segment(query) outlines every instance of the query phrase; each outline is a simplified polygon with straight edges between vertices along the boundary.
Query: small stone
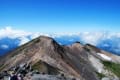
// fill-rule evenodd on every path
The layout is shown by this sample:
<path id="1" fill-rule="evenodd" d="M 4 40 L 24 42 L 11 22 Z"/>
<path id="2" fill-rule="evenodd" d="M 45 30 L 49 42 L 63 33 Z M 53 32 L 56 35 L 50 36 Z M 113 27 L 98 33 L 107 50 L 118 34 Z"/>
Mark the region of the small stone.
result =
<path id="1" fill-rule="evenodd" d="M 102 80 L 109 80 L 111 79 L 107 77 L 103 77 L 105 78 L 102 78 Z"/>

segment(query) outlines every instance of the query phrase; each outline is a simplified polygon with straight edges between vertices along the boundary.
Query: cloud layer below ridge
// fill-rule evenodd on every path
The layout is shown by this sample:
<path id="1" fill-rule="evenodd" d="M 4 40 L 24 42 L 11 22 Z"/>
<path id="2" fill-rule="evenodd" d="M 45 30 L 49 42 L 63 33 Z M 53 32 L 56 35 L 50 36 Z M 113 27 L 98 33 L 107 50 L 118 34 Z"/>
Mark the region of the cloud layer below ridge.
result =
<path id="1" fill-rule="evenodd" d="M 21 30 L 17 30 L 11 28 L 11 27 L 7 27 L 3 29 L 0 29 L 0 55 L 4 54 L 11 50 L 12 50 L 17 47 L 24 44 L 33 39 L 41 35 L 49 36 L 55 39 L 58 43 L 63 44 L 70 44 L 76 41 L 79 41 L 84 44 L 89 43 L 94 45 L 100 48 L 113 53 L 118 54 L 120 55 L 120 33 L 116 33 L 104 32 L 88 32 L 72 33 L 62 33 L 46 34 L 40 33 L 38 32 L 34 33 L 28 32 Z"/>

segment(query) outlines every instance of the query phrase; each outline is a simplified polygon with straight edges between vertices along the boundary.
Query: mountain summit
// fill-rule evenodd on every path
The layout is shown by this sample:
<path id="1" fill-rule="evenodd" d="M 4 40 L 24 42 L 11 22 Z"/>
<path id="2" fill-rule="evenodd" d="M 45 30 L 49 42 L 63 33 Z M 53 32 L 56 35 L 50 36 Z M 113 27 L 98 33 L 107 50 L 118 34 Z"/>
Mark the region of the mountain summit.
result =
<path id="1" fill-rule="evenodd" d="M 43 36 L 41 36 L 25 44 L 11 52 L 1 57 L 0 62 L 0 70 L 1 74 L 6 71 L 9 73 L 11 71 L 15 73 L 20 73 L 21 68 L 20 70 L 19 68 L 22 66 L 29 66 L 31 70 L 27 70 L 24 76 L 24 77 L 31 72 L 35 71 L 36 70 L 45 74 L 51 75 L 55 75 L 64 74 L 64 76 L 70 78 L 70 79 L 65 78 L 67 79 L 65 80 L 71 80 L 71 78 L 74 78 L 78 80 L 119 80 L 120 78 L 119 71 L 117 72 L 113 71 L 119 69 L 120 69 L 120 56 L 115 55 L 99 49 L 98 48 L 94 46 L 89 44 L 84 45 L 80 44 L 82 43 L 76 42 L 71 45 L 62 45 L 58 44 L 55 40 L 49 37 Z M 45 79 L 48 80 L 59 80 L 59 79 L 55 78 L 57 79 Z M 32 77 L 31 75 L 31 80 L 36 80 Z M 19 69 L 15 71 L 16 67 L 20 67 L 18 68 Z M 112 69 L 108 66 L 111 66 L 111 64 L 113 68 Z M 64 80 L 65 79 L 61 79 L 60 80 Z M 40 76 L 39 77 L 40 79 Z"/>

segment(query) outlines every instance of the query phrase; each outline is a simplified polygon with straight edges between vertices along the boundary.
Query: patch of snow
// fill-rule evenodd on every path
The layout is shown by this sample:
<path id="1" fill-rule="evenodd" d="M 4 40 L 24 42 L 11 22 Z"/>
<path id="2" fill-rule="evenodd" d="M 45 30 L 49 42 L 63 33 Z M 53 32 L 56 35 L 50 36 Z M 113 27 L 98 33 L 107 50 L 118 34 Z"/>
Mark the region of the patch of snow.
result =
<path id="1" fill-rule="evenodd" d="M 100 61 L 100 60 L 95 57 L 91 55 L 89 55 L 89 59 L 92 65 L 97 71 L 97 72 L 102 73 L 103 69 L 104 71 L 103 65 Z"/>
<path id="2" fill-rule="evenodd" d="M 113 60 L 108 56 L 107 55 L 100 53 L 96 53 L 99 55 L 104 59 L 109 61 Z"/>

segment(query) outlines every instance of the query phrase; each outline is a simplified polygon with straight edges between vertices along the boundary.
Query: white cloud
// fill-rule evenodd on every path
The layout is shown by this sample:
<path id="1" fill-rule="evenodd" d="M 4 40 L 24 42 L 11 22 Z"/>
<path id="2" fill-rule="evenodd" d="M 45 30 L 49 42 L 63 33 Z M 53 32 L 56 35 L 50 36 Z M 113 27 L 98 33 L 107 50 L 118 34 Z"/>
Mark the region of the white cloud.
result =
<path id="1" fill-rule="evenodd" d="M 50 34 L 43 33 L 35 32 L 37 33 L 32 33 L 30 37 L 32 39 L 39 37 L 41 35 L 52 37 Z"/>
<path id="2" fill-rule="evenodd" d="M 37 33 L 31 35 L 30 38 L 32 39 L 36 38 L 40 36 L 40 33 L 37 32 Z"/>
<path id="3" fill-rule="evenodd" d="M 21 40 L 20 41 L 19 46 L 24 44 L 30 41 L 31 40 L 26 37 L 21 37 L 17 39 Z"/>
<path id="4" fill-rule="evenodd" d="M 120 33 L 115 33 L 101 32 L 89 32 L 75 33 L 66 33 L 68 32 L 64 33 L 60 33 L 48 34 L 38 32 L 34 33 L 28 32 L 21 30 L 16 30 L 11 28 L 13 27 L 7 27 L 3 29 L 0 29 L 0 39 L 4 38 L 5 37 L 11 38 L 12 39 L 16 39 L 16 38 L 20 39 L 22 44 L 29 41 L 30 40 L 26 37 L 29 36 L 30 36 L 31 39 L 33 39 L 41 35 L 48 36 L 55 38 L 58 37 L 56 38 L 61 38 L 63 36 L 77 36 L 81 39 L 80 40 L 86 43 L 89 43 L 95 45 L 100 41 L 106 39 L 112 39 L 110 38 L 115 37 L 120 38 Z M 72 41 L 74 40 L 73 38 Z"/>
<path id="5" fill-rule="evenodd" d="M 80 35 L 81 40 L 85 42 L 85 43 L 89 43 L 95 45 L 96 45 L 99 40 L 102 39 L 103 39 L 103 38 L 105 34 L 104 33 L 96 32 L 85 32 Z"/>
<path id="6" fill-rule="evenodd" d="M 2 49 L 8 49 L 10 47 L 8 45 L 4 44 L 0 46 Z"/>
<path id="7" fill-rule="evenodd" d="M 12 29 L 11 27 L 7 27 L 3 29 L 0 29 L 0 39 L 6 37 L 13 39 L 20 37 L 27 36 L 31 34 L 30 32 L 24 32 L 26 31 Z"/>
<path id="8" fill-rule="evenodd" d="M 11 28 L 13 27 L 7 27 L 3 29 L 0 29 L 0 39 L 7 37 L 11 39 L 19 39 L 20 40 L 20 44 L 18 45 L 21 45 L 29 41 L 30 40 L 26 37 L 33 34 L 32 33 L 23 31 L 24 30 L 16 30 Z M 3 47 L 5 47 L 4 45 Z"/>
<path id="9" fill-rule="evenodd" d="M 41 35 L 47 36 L 51 36 L 48 34 L 41 33 L 37 32 L 35 33 L 27 32 L 22 30 L 18 30 L 11 28 L 13 27 L 8 26 L 8 27 L 1 29 L 0 30 L 0 39 L 6 38 L 7 37 L 11 39 L 19 39 L 20 41 L 19 46 L 25 44 L 26 43 L 32 39 L 33 39 Z M 30 38 L 28 38 L 29 35 Z"/>
<path id="10" fill-rule="evenodd" d="M 89 43 L 94 45 L 98 45 L 98 44 L 103 46 L 106 47 L 110 47 L 111 45 L 112 49 L 113 49 L 120 52 L 119 50 L 120 48 L 120 43 L 119 45 L 120 37 L 120 33 L 116 33 L 102 32 L 89 32 L 73 33 L 66 33 L 68 32 L 64 33 L 57 33 L 49 34 L 37 32 L 36 33 L 26 32 L 27 31 L 13 29 L 12 27 L 7 27 L 3 29 L 0 29 L 0 39 L 2 39 L 6 37 L 10 38 L 11 39 L 17 39 L 21 42 L 18 44 L 19 46 L 24 44 L 32 39 L 33 39 L 41 35 L 47 36 L 55 38 L 62 40 L 64 40 L 64 37 L 66 41 L 68 38 L 69 43 L 71 41 L 77 41 L 75 40 L 81 41 L 85 43 Z M 108 40 L 111 42 L 109 43 L 105 43 L 109 41 L 106 40 Z M 64 43 L 60 42 L 58 42 L 62 44 Z M 7 46 L 2 46 L 5 47 L 7 48 Z M 28 37 L 29 35 L 29 39 Z"/>

